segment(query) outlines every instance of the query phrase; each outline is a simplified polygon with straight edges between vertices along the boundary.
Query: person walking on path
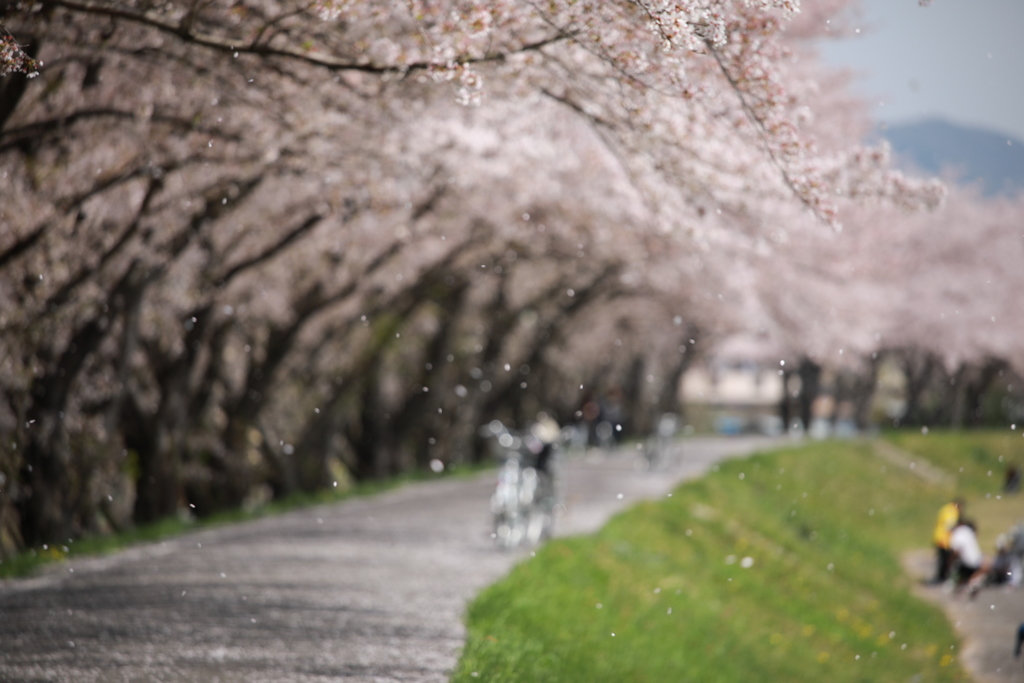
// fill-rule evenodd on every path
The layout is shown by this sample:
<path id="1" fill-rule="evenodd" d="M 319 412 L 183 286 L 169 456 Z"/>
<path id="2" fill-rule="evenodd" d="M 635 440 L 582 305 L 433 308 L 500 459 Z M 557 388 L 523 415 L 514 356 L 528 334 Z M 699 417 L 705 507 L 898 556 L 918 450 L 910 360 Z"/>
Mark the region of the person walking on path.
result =
<path id="1" fill-rule="evenodd" d="M 932 582 L 936 584 L 944 583 L 948 579 L 952 562 L 952 552 L 950 548 L 950 540 L 953 529 L 959 524 L 963 503 L 962 498 L 957 498 L 940 508 L 933 534 L 933 543 L 936 549 L 936 561 L 935 574 Z"/>

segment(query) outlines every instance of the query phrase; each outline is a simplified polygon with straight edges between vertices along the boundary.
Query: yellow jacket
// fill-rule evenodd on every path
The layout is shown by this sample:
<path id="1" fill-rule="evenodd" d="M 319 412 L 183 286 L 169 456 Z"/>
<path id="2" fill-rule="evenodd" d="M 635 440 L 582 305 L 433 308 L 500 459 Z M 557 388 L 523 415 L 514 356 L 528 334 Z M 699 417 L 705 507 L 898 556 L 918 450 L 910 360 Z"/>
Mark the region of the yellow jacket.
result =
<path id="1" fill-rule="evenodd" d="M 954 503 L 950 502 L 943 506 L 940 510 L 938 514 L 936 525 L 933 535 L 933 541 L 936 546 L 943 548 L 949 548 L 950 537 L 952 529 L 958 524 L 960 513 L 958 506 Z"/>

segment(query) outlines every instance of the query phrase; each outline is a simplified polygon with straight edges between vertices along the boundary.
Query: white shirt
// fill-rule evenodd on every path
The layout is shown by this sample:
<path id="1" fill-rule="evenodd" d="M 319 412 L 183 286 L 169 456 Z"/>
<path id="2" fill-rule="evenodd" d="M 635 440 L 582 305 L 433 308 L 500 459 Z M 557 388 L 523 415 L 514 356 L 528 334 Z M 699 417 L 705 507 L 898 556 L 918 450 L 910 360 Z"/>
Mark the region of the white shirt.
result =
<path id="1" fill-rule="evenodd" d="M 950 539 L 950 549 L 957 553 L 961 563 L 969 567 L 980 567 L 983 561 L 983 555 L 974 530 L 965 525 L 960 525 L 953 530 Z"/>

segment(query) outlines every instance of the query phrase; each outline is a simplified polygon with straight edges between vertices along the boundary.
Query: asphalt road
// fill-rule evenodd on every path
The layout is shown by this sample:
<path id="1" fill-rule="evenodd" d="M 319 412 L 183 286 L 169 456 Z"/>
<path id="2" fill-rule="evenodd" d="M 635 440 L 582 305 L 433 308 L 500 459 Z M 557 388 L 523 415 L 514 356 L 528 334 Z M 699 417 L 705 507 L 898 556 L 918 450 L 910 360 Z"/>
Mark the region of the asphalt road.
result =
<path id="1" fill-rule="evenodd" d="M 313 682 L 447 681 L 464 639 L 463 615 L 467 603 L 480 589 L 500 578 L 529 552 L 506 553 L 495 550 L 491 537 L 488 502 L 494 474 L 486 473 L 469 479 L 447 478 L 407 486 L 379 495 L 194 533 L 104 557 L 79 559 L 47 568 L 39 577 L 0 583 L 0 682 L 28 682 Z M 579 455 L 565 459 L 565 511 L 556 522 L 558 536 L 597 530 L 612 515 L 640 499 L 665 495 L 678 481 L 699 476 L 715 462 L 776 444 L 764 438 L 687 439 L 679 456 L 662 471 L 643 471 L 632 451 Z"/>

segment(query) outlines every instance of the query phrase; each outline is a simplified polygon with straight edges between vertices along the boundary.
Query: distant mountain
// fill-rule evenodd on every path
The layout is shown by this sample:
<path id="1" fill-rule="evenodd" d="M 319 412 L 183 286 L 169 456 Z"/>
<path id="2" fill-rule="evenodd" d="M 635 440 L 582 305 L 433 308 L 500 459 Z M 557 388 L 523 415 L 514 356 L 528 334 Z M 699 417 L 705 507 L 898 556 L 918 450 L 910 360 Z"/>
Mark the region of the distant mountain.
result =
<path id="1" fill-rule="evenodd" d="M 899 166 L 931 175 L 951 172 L 964 184 L 979 184 L 986 195 L 1011 194 L 1024 190 L 1024 142 L 987 130 L 959 126 L 940 120 L 926 120 L 916 123 L 890 126 L 881 133 L 890 143 Z"/>

